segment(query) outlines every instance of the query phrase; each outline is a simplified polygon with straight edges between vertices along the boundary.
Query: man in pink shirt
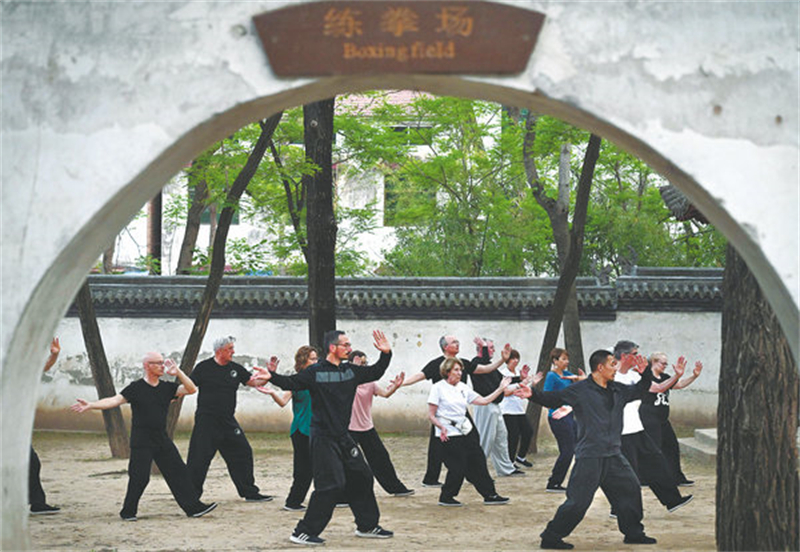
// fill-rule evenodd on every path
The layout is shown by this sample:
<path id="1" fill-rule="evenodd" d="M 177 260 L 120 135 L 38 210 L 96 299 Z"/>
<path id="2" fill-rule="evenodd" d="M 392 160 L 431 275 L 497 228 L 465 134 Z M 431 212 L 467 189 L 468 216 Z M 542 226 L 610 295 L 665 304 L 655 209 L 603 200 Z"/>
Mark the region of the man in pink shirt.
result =
<path id="1" fill-rule="evenodd" d="M 404 373 L 402 372 L 391 381 L 388 387 L 384 389 L 376 382 L 369 382 L 358 386 L 353 403 L 349 430 L 354 439 L 360 446 L 376 480 L 386 492 L 394 496 L 408 496 L 414 494 L 414 490 L 406 487 L 399 479 L 387 451 L 374 427 L 372 416 L 372 408 L 373 396 L 378 395 L 388 399 L 401 386 L 404 380 Z M 366 354 L 360 351 L 352 351 L 349 361 L 358 365 L 365 365 L 367 360 Z"/>

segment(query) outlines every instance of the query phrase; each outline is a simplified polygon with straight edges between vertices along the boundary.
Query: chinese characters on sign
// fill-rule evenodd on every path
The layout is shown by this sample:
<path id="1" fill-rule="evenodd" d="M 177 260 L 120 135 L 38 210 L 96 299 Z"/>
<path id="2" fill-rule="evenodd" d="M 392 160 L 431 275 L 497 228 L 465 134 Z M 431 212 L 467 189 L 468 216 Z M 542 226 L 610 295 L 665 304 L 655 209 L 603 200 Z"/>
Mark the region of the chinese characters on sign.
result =
<path id="1" fill-rule="evenodd" d="M 523 71 L 544 20 L 543 14 L 502 4 L 479 1 L 464 2 L 409 0 L 374 2 L 364 1 L 340 1 L 305 3 L 254 16 L 256 27 L 269 57 L 272 68 L 279 75 L 323 75 L 369 73 L 489 73 L 500 74 Z"/>
<path id="2" fill-rule="evenodd" d="M 404 63 L 410 60 L 425 58 L 444 59 L 453 59 L 456 54 L 456 45 L 452 38 L 457 36 L 468 37 L 472 34 L 474 26 L 474 18 L 469 15 L 469 8 L 464 6 L 441 7 L 435 22 L 428 21 L 421 24 L 432 24 L 435 33 L 443 35 L 443 40 L 428 42 L 417 40 L 401 44 L 386 44 L 382 42 L 362 45 L 349 41 L 342 43 L 342 55 L 344 60 L 359 59 L 388 59 Z M 323 19 L 323 36 L 338 38 L 352 38 L 357 35 L 362 35 L 362 12 L 348 8 L 341 9 L 330 8 Z M 379 21 L 379 31 L 400 38 L 420 31 L 420 17 L 411 7 L 394 7 L 390 5 L 383 9 Z"/>

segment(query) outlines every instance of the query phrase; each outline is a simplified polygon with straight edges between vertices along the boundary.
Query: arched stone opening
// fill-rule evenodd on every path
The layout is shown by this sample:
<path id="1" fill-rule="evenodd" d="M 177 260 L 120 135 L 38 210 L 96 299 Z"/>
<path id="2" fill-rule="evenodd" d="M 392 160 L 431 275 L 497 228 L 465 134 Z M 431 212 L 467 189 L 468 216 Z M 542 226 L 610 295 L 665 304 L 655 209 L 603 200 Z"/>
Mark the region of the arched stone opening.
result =
<path id="1" fill-rule="evenodd" d="M 23 507 L 28 445 L 33 418 L 38 370 L 32 368 L 44 354 L 42 349 L 89 268 L 106 245 L 106 240 L 120 230 L 135 212 L 179 170 L 208 144 L 252 121 L 284 109 L 340 93 L 379 88 L 416 88 L 434 93 L 480 98 L 532 109 L 549 114 L 596 133 L 638 156 L 672 181 L 736 245 L 756 275 L 782 323 L 797 359 L 799 326 L 796 260 L 797 200 L 797 142 L 744 131 L 702 132 L 669 119 L 671 105 L 651 119 L 638 121 L 630 114 L 618 117 L 613 110 L 613 102 L 623 102 L 625 98 L 610 98 L 611 88 L 601 93 L 602 101 L 592 97 L 594 91 L 588 86 L 583 97 L 548 80 L 562 77 L 546 66 L 544 79 L 535 71 L 514 79 L 480 79 L 458 76 L 390 75 L 321 79 L 300 84 L 270 81 L 254 90 L 237 90 L 232 99 L 214 103 L 213 98 L 192 113 L 192 124 L 178 125 L 143 148 L 143 154 L 124 171 L 108 176 L 110 195 L 79 218 L 79 223 L 55 237 L 57 254 L 48 257 L 48 266 L 33 275 L 31 285 L 11 286 L 4 294 L 4 304 L 13 303 L 4 317 L 2 368 L 3 417 L 2 446 L 3 464 L 2 531 L 4 549 L 24 546 L 27 515 Z M 769 212 L 762 201 L 755 201 L 752 218 L 749 214 L 747 183 L 765 177 L 751 161 L 736 162 L 741 153 L 770 168 L 772 190 L 782 194 L 775 212 L 781 219 L 782 238 L 755 223 Z M 631 101 L 647 105 L 642 97 L 654 84 L 637 81 L 642 75 L 624 65 L 618 79 L 631 78 Z M 220 7 L 222 21 L 240 23 L 259 11 L 259 7 Z M 797 131 L 796 111 L 768 121 Z M 246 64 L 263 63 L 252 43 L 245 54 Z M 544 33 L 540 49 L 552 54 L 556 40 Z M 586 5 L 587 16 L 613 19 L 619 11 L 611 10 L 605 16 Z M 750 6 L 752 19 L 774 21 L 775 12 L 763 16 Z M 26 147 L 38 148 L 36 139 L 22 132 Z M 718 175 L 704 158 L 708 156 L 719 161 Z M 547 15 L 557 21 L 565 10 L 553 8 Z M 32 224 L 23 217 L 12 218 L 10 224 Z M 22 161 L 38 162 L 38 150 Z M 144 126 L 158 117 L 141 115 Z M 663 16 L 640 8 L 654 20 Z M 34 211 L 23 206 L 20 211 L 29 216 Z M 796 98 L 796 89 L 789 92 L 789 102 Z M 788 254 L 788 262 L 780 261 L 781 253 Z M 754 104 L 761 98 L 753 94 L 750 99 Z M 65 217 L 60 223 L 64 228 L 70 224 Z M 14 132 L 9 132 L 9 141 L 18 137 Z M 794 212 L 794 221 L 784 224 Z"/>

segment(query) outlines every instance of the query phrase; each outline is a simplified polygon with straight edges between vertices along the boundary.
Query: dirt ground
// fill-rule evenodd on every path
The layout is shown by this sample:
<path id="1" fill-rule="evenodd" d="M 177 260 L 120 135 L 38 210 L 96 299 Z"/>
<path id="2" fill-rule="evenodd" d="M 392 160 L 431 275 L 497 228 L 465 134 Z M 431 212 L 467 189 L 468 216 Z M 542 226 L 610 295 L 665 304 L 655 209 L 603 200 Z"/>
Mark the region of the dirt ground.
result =
<path id="1" fill-rule="evenodd" d="M 42 461 L 42 479 L 49 503 L 62 507 L 60 515 L 31 517 L 28 525 L 34 550 L 83 550 L 90 551 L 158 550 L 202 551 L 302 549 L 287 540 L 301 514 L 282 511 L 283 500 L 291 482 L 291 444 L 288 436 L 273 434 L 249 434 L 255 453 L 256 481 L 264 493 L 276 495 L 276 500 L 266 503 L 246 503 L 238 497 L 219 454 L 212 463 L 203 500 L 219 502 L 219 508 L 201 519 L 185 518 L 161 477 L 153 477 L 140 503 L 138 523 L 122 522 L 118 516 L 127 483 L 126 460 L 111 459 L 105 434 L 36 432 L 33 443 Z M 540 438 L 540 452 L 525 477 L 497 478 L 497 492 L 511 498 L 510 505 L 484 506 L 478 493 L 466 482 L 458 498 L 465 504 L 463 508 L 444 508 L 437 505 L 438 489 L 424 488 L 420 483 L 424 471 L 427 436 L 394 434 L 383 436 L 401 479 L 417 493 L 405 498 L 390 497 L 376 484 L 382 526 L 395 531 L 394 539 L 384 540 L 355 538 L 352 514 L 348 509 L 337 509 L 323 536 L 328 550 L 509 550 L 538 549 L 539 534 L 565 496 L 543 491 L 555 457 L 555 446 L 549 434 Z M 646 533 L 659 539 L 656 546 L 625 546 L 615 520 L 609 518 L 609 505 L 600 491 L 582 523 L 566 540 L 582 550 L 715 550 L 714 528 L 716 476 L 713 465 L 684 461 L 684 471 L 697 485 L 683 491 L 695 494 L 695 501 L 671 515 L 658 503 L 649 489 L 643 489 Z M 185 459 L 189 435 L 181 434 L 175 439 Z"/>

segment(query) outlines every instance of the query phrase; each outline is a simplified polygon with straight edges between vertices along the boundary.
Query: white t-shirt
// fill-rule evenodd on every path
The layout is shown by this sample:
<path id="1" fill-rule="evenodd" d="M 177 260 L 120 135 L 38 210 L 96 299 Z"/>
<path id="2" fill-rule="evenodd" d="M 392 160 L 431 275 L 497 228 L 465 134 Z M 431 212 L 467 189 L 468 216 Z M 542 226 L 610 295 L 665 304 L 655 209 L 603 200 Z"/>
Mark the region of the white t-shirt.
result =
<path id="1" fill-rule="evenodd" d="M 500 403 L 500 409 L 502 414 L 517 415 L 526 413 L 527 403 L 527 399 L 523 399 L 514 395 L 507 395 Z M 517 373 L 513 373 L 504 365 L 497 370 L 505 377 L 513 377 L 520 375 Z M 519 387 L 519 384 L 512 384 L 507 388 L 513 390 Z"/>
<path id="2" fill-rule="evenodd" d="M 451 385 L 445 380 L 441 380 L 431 387 L 427 403 L 438 406 L 436 415 L 439 420 L 447 429 L 447 435 L 451 437 L 464 435 L 458 428 L 466 420 L 467 406 L 481 396 L 460 380 L 456 385 Z M 441 430 L 435 425 L 436 437 L 440 436 Z"/>
<path id="3" fill-rule="evenodd" d="M 641 404 L 641 400 L 636 400 L 630 402 L 625 405 L 623 413 L 623 424 L 622 435 L 627 435 L 645 431 L 639 415 L 639 408 Z M 632 368 L 631 368 L 624 374 L 618 371 L 615 376 L 614 381 L 624 384 L 637 384 L 641 379 L 641 375 Z"/>

